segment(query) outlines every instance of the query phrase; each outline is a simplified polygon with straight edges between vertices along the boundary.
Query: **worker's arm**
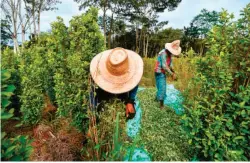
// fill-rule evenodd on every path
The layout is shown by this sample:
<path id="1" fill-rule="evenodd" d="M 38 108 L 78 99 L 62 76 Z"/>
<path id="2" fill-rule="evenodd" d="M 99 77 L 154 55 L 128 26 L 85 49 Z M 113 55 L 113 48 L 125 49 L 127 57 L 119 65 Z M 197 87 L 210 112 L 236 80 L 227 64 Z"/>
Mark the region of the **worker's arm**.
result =
<path id="1" fill-rule="evenodd" d="M 171 60 L 170 69 L 174 74 L 175 72 L 173 68 L 173 60 L 172 62 Z"/>
<path id="2" fill-rule="evenodd" d="M 165 54 L 161 54 L 162 67 L 165 72 L 167 71 L 171 76 L 173 73 L 170 69 L 168 65 L 166 63 L 166 55 Z"/>
<path id="3" fill-rule="evenodd" d="M 177 80 L 177 78 L 175 72 L 173 68 L 173 63 L 171 59 L 170 69 L 173 73 L 172 76 L 173 80 Z"/>

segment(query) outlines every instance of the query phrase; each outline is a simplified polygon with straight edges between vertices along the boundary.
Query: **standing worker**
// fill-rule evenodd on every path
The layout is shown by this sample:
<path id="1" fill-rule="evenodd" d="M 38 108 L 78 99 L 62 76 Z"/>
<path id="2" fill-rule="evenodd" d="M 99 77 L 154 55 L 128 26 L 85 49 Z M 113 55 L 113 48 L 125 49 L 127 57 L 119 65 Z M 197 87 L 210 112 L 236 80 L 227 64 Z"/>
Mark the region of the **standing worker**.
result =
<path id="1" fill-rule="evenodd" d="M 90 70 L 92 78 L 99 87 L 96 91 L 96 99 L 98 103 L 104 100 L 108 100 L 114 97 L 116 97 L 124 101 L 126 105 L 126 116 L 129 120 L 134 117 L 136 112 L 134 105 L 135 105 L 135 99 L 139 83 L 143 74 L 143 61 L 141 57 L 136 53 L 130 50 L 124 49 L 119 47 L 114 49 L 104 51 L 104 52 L 100 53 L 93 58 L 90 65 Z"/>
<path id="2" fill-rule="evenodd" d="M 156 98 L 157 101 L 160 101 L 160 108 L 163 109 L 164 101 L 164 100 L 166 97 L 166 77 L 167 77 L 166 73 L 167 73 L 172 76 L 172 77 L 175 81 L 176 77 L 176 75 L 173 69 L 172 58 L 172 56 L 178 57 L 181 52 L 180 41 L 181 40 L 177 40 L 170 43 L 166 43 L 165 45 L 165 49 L 161 50 L 158 55 L 154 71 L 155 71 L 155 75 L 157 91 Z"/>

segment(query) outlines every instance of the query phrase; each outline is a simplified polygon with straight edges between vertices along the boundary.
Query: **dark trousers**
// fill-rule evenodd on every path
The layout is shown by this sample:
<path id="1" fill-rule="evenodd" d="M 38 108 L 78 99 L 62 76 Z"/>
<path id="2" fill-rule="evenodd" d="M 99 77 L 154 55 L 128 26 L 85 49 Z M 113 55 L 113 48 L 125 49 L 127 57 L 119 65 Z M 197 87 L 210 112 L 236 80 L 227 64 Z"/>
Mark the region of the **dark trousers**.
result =
<path id="1" fill-rule="evenodd" d="M 130 91 L 125 93 L 119 94 L 114 94 L 107 92 L 100 88 L 95 89 L 96 94 L 94 97 L 94 90 L 92 86 L 92 92 L 90 92 L 90 101 L 92 105 L 97 106 L 97 104 L 101 103 L 103 101 L 107 101 L 111 99 L 116 98 L 120 99 L 121 101 L 125 103 L 130 102 L 134 102 L 137 92 L 138 89 L 138 85 Z"/>

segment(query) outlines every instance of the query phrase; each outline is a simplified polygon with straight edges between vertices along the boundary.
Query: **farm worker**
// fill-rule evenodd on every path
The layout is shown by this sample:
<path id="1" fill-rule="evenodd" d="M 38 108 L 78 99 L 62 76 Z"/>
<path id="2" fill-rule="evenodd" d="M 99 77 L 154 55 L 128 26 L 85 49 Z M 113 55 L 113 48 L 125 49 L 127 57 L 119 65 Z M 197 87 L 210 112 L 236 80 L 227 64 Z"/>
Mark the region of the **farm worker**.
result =
<path id="1" fill-rule="evenodd" d="M 118 47 L 113 49 L 107 50 L 96 55 L 92 60 L 90 66 L 90 72 L 93 80 L 99 87 L 96 92 L 97 101 L 99 102 L 103 100 L 108 100 L 114 97 L 120 98 L 121 100 L 125 102 L 126 106 L 126 116 L 129 120 L 134 117 L 136 112 L 134 105 L 135 103 L 135 98 L 137 91 L 139 83 L 143 74 L 143 60 L 138 54 L 133 51 Z"/>
<path id="2" fill-rule="evenodd" d="M 180 41 L 181 40 L 176 40 L 171 43 L 166 43 L 164 49 L 160 51 L 157 57 L 157 61 L 156 62 L 154 72 L 155 70 L 156 88 L 157 86 L 156 100 L 159 101 L 160 101 L 160 108 L 163 109 L 164 100 L 166 97 L 166 78 L 167 74 L 172 76 L 172 77 L 175 81 L 176 77 L 175 73 L 173 69 L 172 58 L 173 56 L 178 57 L 181 52 Z"/>

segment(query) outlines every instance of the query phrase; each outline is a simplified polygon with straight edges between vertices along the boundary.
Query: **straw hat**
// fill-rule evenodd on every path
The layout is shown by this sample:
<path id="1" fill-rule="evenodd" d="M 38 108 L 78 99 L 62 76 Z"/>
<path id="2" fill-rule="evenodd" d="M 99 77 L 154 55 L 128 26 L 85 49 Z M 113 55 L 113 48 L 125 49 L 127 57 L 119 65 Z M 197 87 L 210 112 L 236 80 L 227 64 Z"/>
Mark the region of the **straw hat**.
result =
<path id="1" fill-rule="evenodd" d="M 143 61 L 141 57 L 136 53 L 130 50 L 124 49 L 119 47 L 114 49 L 104 51 L 104 52 L 97 54 L 92 60 L 90 65 L 90 69 L 91 75 L 96 84 L 101 88 L 107 92 L 115 94 L 119 94 L 127 92 L 133 89 L 140 81 L 143 74 Z"/>
<path id="2" fill-rule="evenodd" d="M 172 54 L 177 56 L 181 53 L 180 40 L 176 40 L 171 43 L 166 43 L 165 45 L 165 49 L 168 49 Z"/>

